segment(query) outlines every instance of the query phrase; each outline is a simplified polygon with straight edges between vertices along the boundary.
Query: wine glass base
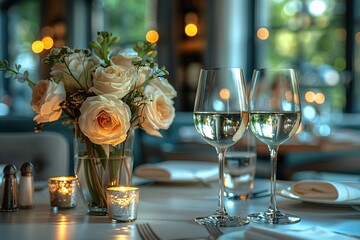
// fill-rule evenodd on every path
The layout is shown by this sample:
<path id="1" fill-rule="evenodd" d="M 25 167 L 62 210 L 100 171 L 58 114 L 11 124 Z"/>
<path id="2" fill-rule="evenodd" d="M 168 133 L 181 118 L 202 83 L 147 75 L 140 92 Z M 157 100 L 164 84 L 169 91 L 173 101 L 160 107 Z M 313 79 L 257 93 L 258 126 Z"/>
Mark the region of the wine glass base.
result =
<path id="1" fill-rule="evenodd" d="M 263 212 L 259 213 L 251 214 L 247 216 L 251 223 L 252 222 L 258 223 L 273 224 L 290 224 L 297 223 L 301 221 L 301 218 L 294 215 L 286 214 L 282 213 L 279 211 L 274 212 L 268 211 L 267 212 Z"/>
<path id="2" fill-rule="evenodd" d="M 249 224 L 250 221 L 245 217 L 235 216 L 224 215 L 226 216 L 218 215 L 210 215 L 210 216 L 194 218 L 195 222 L 199 223 L 200 225 L 211 224 L 221 227 L 235 227 L 242 226 L 248 224 Z"/>

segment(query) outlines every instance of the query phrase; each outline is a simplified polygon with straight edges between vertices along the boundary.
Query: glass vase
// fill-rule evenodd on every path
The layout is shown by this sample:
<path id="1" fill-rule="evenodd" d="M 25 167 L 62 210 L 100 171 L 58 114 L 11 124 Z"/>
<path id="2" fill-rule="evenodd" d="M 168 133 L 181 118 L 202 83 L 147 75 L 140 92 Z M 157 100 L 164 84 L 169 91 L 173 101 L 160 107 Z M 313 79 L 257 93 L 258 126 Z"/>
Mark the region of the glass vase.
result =
<path id="1" fill-rule="evenodd" d="M 130 186 L 131 182 L 133 166 L 133 154 L 134 132 L 133 128 L 129 133 L 125 141 L 115 146 L 109 145 L 100 145 L 94 144 L 84 135 L 82 133 L 77 124 L 75 127 L 74 151 L 75 157 L 75 167 L 74 171 L 79 183 L 80 192 L 85 206 L 86 206 L 89 214 L 94 215 L 107 215 L 106 202 L 106 188 L 116 186 Z"/>

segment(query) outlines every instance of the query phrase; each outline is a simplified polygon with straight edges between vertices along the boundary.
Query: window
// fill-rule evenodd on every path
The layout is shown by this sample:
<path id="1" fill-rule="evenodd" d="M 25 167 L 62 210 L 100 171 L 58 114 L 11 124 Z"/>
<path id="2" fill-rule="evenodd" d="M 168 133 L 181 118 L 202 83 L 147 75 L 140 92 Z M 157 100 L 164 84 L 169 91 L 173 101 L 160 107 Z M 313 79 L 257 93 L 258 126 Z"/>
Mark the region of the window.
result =
<path id="1" fill-rule="evenodd" d="M 346 15 L 346 1 L 342 0 L 293 0 L 289 1 L 281 0 L 256 0 L 255 36 L 256 68 L 269 67 L 275 68 L 284 67 L 293 67 L 298 69 L 299 83 L 302 97 L 303 121 L 304 128 L 311 128 L 314 134 L 326 136 L 330 133 L 331 116 L 344 111 L 346 102 L 346 84 L 348 80 L 347 64 L 352 64 L 346 62 L 346 45 L 347 31 L 345 27 Z"/>
<path id="2" fill-rule="evenodd" d="M 126 0 L 103 0 L 101 1 L 95 1 L 92 5 L 92 35 L 96 37 L 96 32 L 102 29 L 111 32 L 115 35 L 120 37 L 123 44 L 144 40 L 147 31 L 153 28 L 156 28 L 156 19 L 154 15 L 156 6 L 154 1 L 150 0 L 134 0 L 130 1 Z"/>
<path id="3" fill-rule="evenodd" d="M 39 5 L 38 1 L 32 0 L 27 1 L 22 1 L 9 7 L 6 12 L 0 12 L 5 15 L 7 20 L 7 33 L 8 39 L 3 39 L 7 53 L 5 56 L 0 56 L 8 59 L 11 65 L 17 63 L 21 65 L 29 71 L 33 79 L 38 79 L 38 66 L 40 59 L 38 55 L 32 52 L 31 47 L 34 40 L 37 39 L 40 25 L 39 12 Z M 34 114 L 30 107 L 29 100 L 31 97 L 31 90 L 27 85 L 7 79 L 1 79 L 2 83 L 0 106 L 0 115 L 6 115 L 10 112 L 19 115 L 27 115 Z"/>

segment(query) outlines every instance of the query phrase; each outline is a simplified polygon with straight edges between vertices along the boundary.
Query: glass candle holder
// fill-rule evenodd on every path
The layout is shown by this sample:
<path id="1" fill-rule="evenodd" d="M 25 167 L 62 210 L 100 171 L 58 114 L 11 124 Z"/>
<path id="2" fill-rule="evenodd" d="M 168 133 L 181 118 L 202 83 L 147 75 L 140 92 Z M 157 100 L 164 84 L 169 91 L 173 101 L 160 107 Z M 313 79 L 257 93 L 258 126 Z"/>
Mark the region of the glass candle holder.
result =
<path id="1" fill-rule="evenodd" d="M 131 222 L 136 221 L 137 217 L 139 198 L 139 188 L 135 187 L 123 186 L 117 187 L 108 187 L 106 191 L 108 216 L 113 223 L 120 222 L 124 223 L 125 222 Z"/>
<path id="2" fill-rule="evenodd" d="M 48 179 L 48 184 L 50 196 L 50 202 L 51 208 L 55 211 L 59 209 L 67 209 L 76 207 L 77 203 L 77 179 L 76 177 L 68 176 L 63 176 L 61 177 L 53 177 Z"/>

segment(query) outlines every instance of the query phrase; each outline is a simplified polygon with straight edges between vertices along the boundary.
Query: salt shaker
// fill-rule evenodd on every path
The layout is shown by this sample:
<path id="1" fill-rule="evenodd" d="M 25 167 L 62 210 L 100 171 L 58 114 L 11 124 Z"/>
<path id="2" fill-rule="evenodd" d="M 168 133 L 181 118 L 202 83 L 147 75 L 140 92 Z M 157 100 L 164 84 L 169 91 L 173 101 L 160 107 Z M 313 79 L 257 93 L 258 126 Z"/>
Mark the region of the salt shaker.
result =
<path id="1" fill-rule="evenodd" d="M 7 164 L 4 169 L 3 171 L 4 175 L 2 181 L 2 199 L 0 207 L 0 211 L 5 212 L 13 212 L 18 210 L 17 193 L 17 186 L 16 169 L 15 165 L 11 164 Z"/>
<path id="2" fill-rule="evenodd" d="M 19 204 L 18 204 L 20 208 L 33 208 L 34 204 L 33 198 L 34 194 L 33 177 L 33 166 L 31 162 L 25 162 L 21 167 L 21 172 L 19 188 Z"/>

